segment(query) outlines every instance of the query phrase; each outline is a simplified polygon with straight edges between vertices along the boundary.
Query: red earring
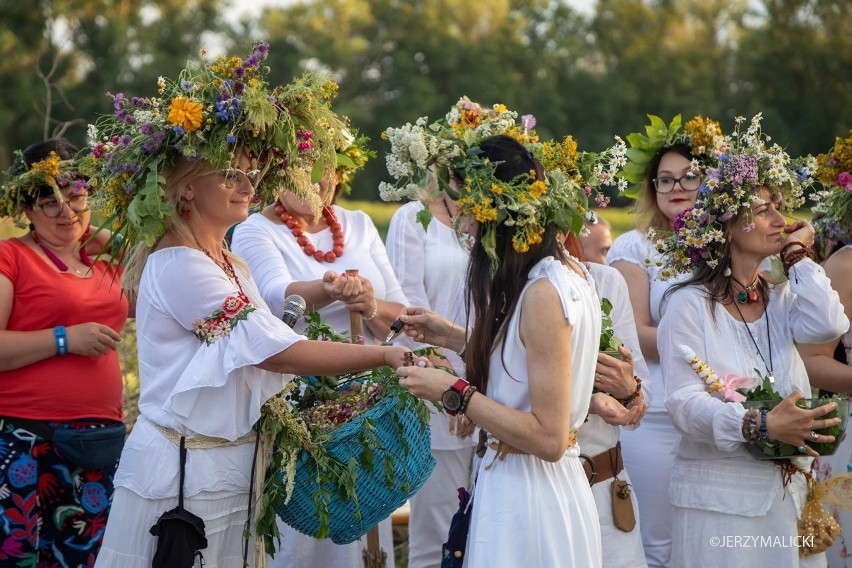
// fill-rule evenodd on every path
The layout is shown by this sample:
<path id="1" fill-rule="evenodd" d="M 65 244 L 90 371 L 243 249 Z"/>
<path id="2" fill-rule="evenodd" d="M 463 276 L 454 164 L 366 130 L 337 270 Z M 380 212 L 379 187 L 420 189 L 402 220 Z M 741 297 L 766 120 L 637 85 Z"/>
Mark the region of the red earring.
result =
<path id="1" fill-rule="evenodd" d="M 190 221 L 191 217 L 191 209 L 188 203 L 187 205 L 184 214 L 186 221 Z"/>

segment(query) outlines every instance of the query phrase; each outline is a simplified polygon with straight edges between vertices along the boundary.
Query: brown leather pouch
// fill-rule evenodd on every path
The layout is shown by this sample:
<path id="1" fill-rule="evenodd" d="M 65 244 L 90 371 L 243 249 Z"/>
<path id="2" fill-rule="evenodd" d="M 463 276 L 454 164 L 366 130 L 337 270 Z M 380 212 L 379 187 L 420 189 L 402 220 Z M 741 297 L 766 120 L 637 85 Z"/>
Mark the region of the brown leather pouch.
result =
<path id="1" fill-rule="evenodd" d="M 624 532 L 631 532 L 635 527 L 636 523 L 635 514 L 631 497 L 632 489 L 628 482 L 614 478 L 611 484 L 611 494 L 613 521 L 615 526 L 620 530 Z"/>

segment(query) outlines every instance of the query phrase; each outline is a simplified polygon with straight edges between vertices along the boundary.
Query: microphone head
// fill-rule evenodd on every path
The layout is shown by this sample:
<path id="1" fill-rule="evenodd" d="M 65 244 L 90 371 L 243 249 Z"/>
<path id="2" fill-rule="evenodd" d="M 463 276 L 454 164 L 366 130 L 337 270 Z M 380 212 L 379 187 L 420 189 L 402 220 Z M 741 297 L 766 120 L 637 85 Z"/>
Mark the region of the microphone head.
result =
<path id="1" fill-rule="evenodd" d="M 306 310 L 306 302 L 303 297 L 294 294 L 286 297 L 284 303 L 283 308 L 282 321 L 283 321 L 292 328 L 295 324 L 304 314 Z"/>

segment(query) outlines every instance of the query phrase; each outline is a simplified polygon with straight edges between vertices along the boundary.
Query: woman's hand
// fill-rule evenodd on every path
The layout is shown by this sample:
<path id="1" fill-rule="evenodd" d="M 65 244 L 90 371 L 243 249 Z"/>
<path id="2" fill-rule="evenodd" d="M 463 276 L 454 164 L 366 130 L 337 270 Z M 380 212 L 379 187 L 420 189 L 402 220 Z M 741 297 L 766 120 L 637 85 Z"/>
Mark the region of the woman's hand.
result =
<path id="1" fill-rule="evenodd" d="M 465 438 L 469 437 L 474 433 L 476 426 L 468 417 L 462 414 L 458 414 L 454 416 L 448 416 L 449 420 L 449 432 L 450 434 L 460 438 Z"/>
<path id="2" fill-rule="evenodd" d="M 638 424 L 641 420 L 647 410 L 648 406 L 643 400 L 633 404 L 629 409 L 624 407 L 621 403 L 610 395 L 603 392 L 599 392 L 592 395 L 589 412 L 598 416 L 606 423 L 613 426 L 628 426 Z"/>
<path id="3" fill-rule="evenodd" d="M 842 420 L 838 417 L 827 419 L 820 418 L 836 408 L 836 402 L 831 402 L 813 409 L 806 409 L 796 406 L 796 402 L 804 398 L 804 394 L 796 391 L 786 397 L 774 408 L 766 414 L 766 428 L 769 438 L 788 443 L 801 448 L 805 447 L 805 454 L 815 457 L 820 455 L 805 442 L 820 443 L 829 443 L 835 440 L 834 436 L 817 434 L 815 440 L 811 432 L 839 424 Z"/>
<path id="4" fill-rule="evenodd" d="M 458 351 L 464 346 L 466 339 L 463 329 L 425 307 L 405 307 L 398 318 L 404 323 L 403 332 L 416 342 L 425 343 Z"/>
<path id="5" fill-rule="evenodd" d="M 346 273 L 340 274 L 333 271 L 328 271 L 324 273 L 322 281 L 322 289 L 325 294 L 334 301 L 351 302 L 358 298 L 363 292 L 361 279 L 356 275 L 351 275 Z"/>
<path id="6" fill-rule="evenodd" d="M 595 374 L 595 387 L 617 399 L 626 399 L 636 391 L 636 381 L 634 377 L 634 369 L 632 351 L 622 346 L 618 350 L 624 359 L 620 360 L 604 353 L 598 353 Z"/>
<path id="7" fill-rule="evenodd" d="M 358 275 L 349 275 L 349 278 L 354 278 L 358 280 L 360 285 L 360 293 L 349 299 L 344 301 L 344 307 L 351 312 L 359 312 L 368 317 L 372 314 L 374 306 L 375 298 L 373 287 L 370 280 Z"/>
<path id="8" fill-rule="evenodd" d="M 813 246 L 815 232 L 811 223 L 803 219 L 795 220 L 791 225 L 785 227 L 784 232 L 788 234 L 788 237 L 785 243 L 797 242 L 797 241 L 808 247 Z"/>
<path id="9" fill-rule="evenodd" d="M 404 366 L 397 369 L 397 373 L 401 376 L 400 385 L 409 389 L 410 392 L 419 398 L 432 401 L 439 401 L 442 397 L 443 393 L 454 384 L 457 378 L 444 371 L 438 369 L 418 366 L 418 365 L 406 367 Z"/>
<path id="10" fill-rule="evenodd" d="M 384 352 L 384 360 L 386 365 L 395 369 L 404 366 L 408 358 L 413 357 L 413 353 L 410 348 L 399 345 L 393 345 L 389 346 L 383 346 Z"/>
<path id="11" fill-rule="evenodd" d="M 68 326 L 66 332 L 69 352 L 79 355 L 98 357 L 116 349 L 121 336 L 108 326 L 92 322 Z"/>

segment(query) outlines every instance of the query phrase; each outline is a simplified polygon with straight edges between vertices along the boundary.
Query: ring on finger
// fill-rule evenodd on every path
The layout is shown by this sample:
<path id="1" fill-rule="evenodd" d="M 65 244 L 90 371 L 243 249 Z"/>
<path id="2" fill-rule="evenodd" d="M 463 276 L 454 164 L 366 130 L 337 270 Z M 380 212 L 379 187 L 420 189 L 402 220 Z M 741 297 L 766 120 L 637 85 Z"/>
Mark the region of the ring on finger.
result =
<path id="1" fill-rule="evenodd" d="M 600 381 L 602 376 L 600 373 L 595 373 L 595 381 Z"/>
<path id="2" fill-rule="evenodd" d="M 813 442 L 817 442 L 818 440 L 818 435 L 816 432 L 812 430 L 810 433 L 810 440 Z"/>
<path id="3" fill-rule="evenodd" d="M 803 454 L 804 454 L 806 449 L 805 446 L 798 446 L 797 449 L 798 453 Z"/>

